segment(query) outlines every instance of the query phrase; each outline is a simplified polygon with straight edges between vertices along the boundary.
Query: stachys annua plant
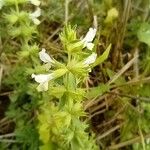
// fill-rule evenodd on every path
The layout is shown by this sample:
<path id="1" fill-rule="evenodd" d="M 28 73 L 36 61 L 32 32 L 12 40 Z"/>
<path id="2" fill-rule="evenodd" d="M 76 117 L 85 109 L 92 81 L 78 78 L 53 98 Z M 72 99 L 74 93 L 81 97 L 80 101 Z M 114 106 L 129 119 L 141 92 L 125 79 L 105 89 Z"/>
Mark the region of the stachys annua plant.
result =
<path id="1" fill-rule="evenodd" d="M 38 128 L 40 139 L 42 143 L 39 150 L 97 150 L 98 148 L 94 141 L 93 136 L 89 136 L 89 134 L 85 130 L 89 127 L 85 122 L 80 120 L 81 117 L 86 116 L 82 106 L 82 102 L 85 95 L 85 91 L 82 87 L 89 75 L 90 70 L 91 72 L 92 66 L 91 66 L 95 61 L 98 55 L 93 51 L 94 45 L 92 42 L 95 37 L 96 33 L 96 29 L 90 28 L 88 32 L 85 37 L 81 39 L 77 39 L 75 28 L 71 28 L 71 25 L 65 27 L 63 31 L 60 36 L 67 59 L 62 62 L 60 62 L 49 56 L 44 48 L 39 52 L 39 57 L 43 63 L 43 67 L 45 67 L 45 73 L 37 74 L 32 74 L 32 76 L 39 85 L 37 86 L 37 90 L 41 92 L 47 92 L 49 96 L 46 101 L 43 102 L 40 107 L 40 111 L 38 113 L 38 121 L 39 119 Z"/>

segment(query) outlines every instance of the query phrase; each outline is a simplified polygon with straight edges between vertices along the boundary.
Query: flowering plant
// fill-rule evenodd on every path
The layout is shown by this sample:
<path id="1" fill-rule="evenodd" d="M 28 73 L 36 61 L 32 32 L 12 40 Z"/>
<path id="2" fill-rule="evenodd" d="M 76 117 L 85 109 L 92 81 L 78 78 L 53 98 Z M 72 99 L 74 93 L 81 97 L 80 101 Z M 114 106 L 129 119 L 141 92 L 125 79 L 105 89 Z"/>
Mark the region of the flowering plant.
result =
<path id="1" fill-rule="evenodd" d="M 92 64 L 96 61 L 97 55 L 94 51 L 94 43 L 92 43 L 95 37 L 96 33 L 96 29 L 90 28 L 86 36 L 82 39 L 77 39 L 75 30 L 69 26 L 65 27 L 63 31 L 60 35 L 60 37 L 67 55 L 67 61 L 61 63 L 56 60 L 49 55 L 43 47 L 39 53 L 39 57 L 44 64 L 44 67 L 47 66 L 45 69 L 47 73 L 41 74 L 32 74 L 32 76 L 38 84 L 37 89 L 39 91 L 47 91 L 51 97 L 57 98 L 57 100 L 46 101 L 41 105 L 39 115 L 38 114 L 39 122 L 38 129 L 39 131 L 40 139 L 43 143 L 40 150 L 51 149 L 60 149 L 71 150 L 75 149 L 86 150 L 84 149 L 91 150 L 98 149 L 93 139 L 93 137 L 89 137 L 85 131 L 87 127 L 86 123 L 81 121 L 80 117 L 84 116 L 85 114 L 82 107 L 82 103 L 85 92 L 82 88 L 82 85 L 89 75 L 88 75 L 92 68 Z"/>
<path id="2" fill-rule="evenodd" d="M 51 80 L 55 79 L 64 75 L 68 72 L 69 72 L 76 76 L 75 72 L 79 71 L 78 70 L 78 69 L 82 69 L 82 70 L 79 75 L 82 76 L 84 71 L 85 72 L 86 72 L 88 76 L 88 72 L 91 71 L 91 67 L 90 65 L 95 62 L 97 55 L 95 52 L 89 53 L 87 52 L 86 56 L 85 58 L 81 57 L 81 58 L 74 55 L 74 54 L 72 55 L 69 51 L 68 53 L 68 58 L 70 54 L 71 60 L 68 61 L 67 65 L 63 64 L 61 64 L 60 68 L 56 70 L 50 70 L 53 72 L 49 74 L 40 74 L 38 75 L 32 74 L 32 78 L 34 78 L 36 82 L 40 83 L 38 87 L 37 86 L 38 91 L 47 91 L 48 89 L 48 82 Z M 86 46 L 86 48 L 92 51 L 94 45 L 92 42 L 94 38 L 96 33 L 96 29 L 90 28 L 84 39 L 81 40 L 82 48 L 83 50 Z M 47 54 L 45 49 L 43 47 L 42 49 L 39 53 L 39 58 L 45 63 L 49 64 L 49 65 L 54 67 L 55 68 L 58 64 L 58 62 L 57 61 L 53 59 Z M 80 45 L 76 45 L 76 48 L 81 45 L 79 44 Z M 76 62 L 76 64 L 73 63 Z M 82 57 L 82 52 L 81 55 Z M 61 36 L 63 36 L 62 34 Z M 75 38 L 74 40 L 76 40 Z"/>

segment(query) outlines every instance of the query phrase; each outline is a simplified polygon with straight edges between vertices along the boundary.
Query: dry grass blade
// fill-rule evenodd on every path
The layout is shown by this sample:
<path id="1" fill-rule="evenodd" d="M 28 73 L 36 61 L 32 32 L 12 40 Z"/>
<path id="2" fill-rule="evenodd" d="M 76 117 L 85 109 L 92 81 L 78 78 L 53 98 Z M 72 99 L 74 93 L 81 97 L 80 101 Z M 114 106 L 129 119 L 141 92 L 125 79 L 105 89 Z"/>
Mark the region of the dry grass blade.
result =
<path id="1" fill-rule="evenodd" d="M 120 124 L 112 128 L 103 134 L 98 136 L 97 139 L 98 140 L 100 140 L 104 138 L 113 132 L 119 129 L 123 124 L 124 123 Z"/>
<path id="2" fill-rule="evenodd" d="M 0 90 L 1 88 L 1 84 L 3 71 L 3 67 L 4 66 L 0 65 Z"/>
<path id="3" fill-rule="evenodd" d="M 130 68 L 137 59 L 137 56 L 136 56 L 130 60 L 121 70 L 117 73 L 116 74 L 107 84 L 109 85 L 117 80 L 126 70 Z"/>
<path id="4" fill-rule="evenodd" d="M 126 146 L 130 145 L 134 143 L 138 143 L 136 142 L 141 143 L 141 136 L 138 136 L 138 137 L 131 139 L 121 143 L 114 145 L 111 146 L 107 149 L 110 150 L 114 149 L 115 150 Z M 143 138 L 145 138 L 143 139 L 150 138 L 150 133 L 149 133 L 144 136 L 143 134 Z"/>

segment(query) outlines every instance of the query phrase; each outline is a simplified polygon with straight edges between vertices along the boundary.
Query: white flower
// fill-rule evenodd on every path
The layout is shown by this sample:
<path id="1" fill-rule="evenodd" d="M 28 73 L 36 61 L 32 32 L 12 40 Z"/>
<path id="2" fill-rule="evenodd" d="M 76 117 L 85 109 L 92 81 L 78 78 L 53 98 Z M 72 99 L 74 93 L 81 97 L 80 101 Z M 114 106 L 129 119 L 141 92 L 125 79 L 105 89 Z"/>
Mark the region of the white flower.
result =
<path id="1" fill-rule="evenodd" d="M 92 43 L 86 43 L 86 45 L 87 49 L 92 50 L 94 46 L 94 44 Z"/>
<path id="2" fill-rule="evenodd" d="M 83 41 L 88 42 L 92 42 L 96 34 L 96 29 L 94 28 L 90 28 L 85 37 L 83 40 Z"/>
<path id="3" fill-rule="evenodd" d="M 39 7 L 34 11 L 36 12 L 32 12 L 34 13 L 29 14 L 29 16 L 32 20 L 34 23 L 34 24 L 39 25 L 40 24 L 40 20 L 38 19 L 37 19 L 41 14 L 41 9 Z"/>
<path id="4" fill-rule="evenodd" d="M 33 74 L 30 76 L 35 79 L 36 82 L 40 83 L 38 87 L 37 88 L 38 91 L 47 91 L 48 89 L 48 82 L 54 78 L 54 77 L 53 73 L 49 74 L 41 74 L 37 75 Z"/>
<path id="5" fill-rule="evenodd" d="M 84 60 L 83 64 L 86 66 L 90 65 L 90 64 L 94 63 L 97 57 L 97 54 L 96 53 L 92 53 L 91 55 Z"/>
<path id="6" fill-rule="evenodd" d="M 84 42 L 84 47 L 86 47 L 90 50 L 92 50 L 94 46 L 94 44 L 92 42 L 96 34 L 96 29 L 94 28 L 90 28 L 86 35 L 82 40 L 83 44 Z"/>
<path id="7" fill-rule="evenodd" d="M 39 6 L 41 2 L 39 1 L 41 0 L 29 0 L 31 3 L 32 4 L 36 6 Z"/>
<path id="8" fill-rule="evenodd" d="M 39 52 L 39 56 L 41 60 L 45 63 L 54 63 L 54 62 L 51 57 L 47 54 L 45 49 L 43 47 L 42 50 Z"/>

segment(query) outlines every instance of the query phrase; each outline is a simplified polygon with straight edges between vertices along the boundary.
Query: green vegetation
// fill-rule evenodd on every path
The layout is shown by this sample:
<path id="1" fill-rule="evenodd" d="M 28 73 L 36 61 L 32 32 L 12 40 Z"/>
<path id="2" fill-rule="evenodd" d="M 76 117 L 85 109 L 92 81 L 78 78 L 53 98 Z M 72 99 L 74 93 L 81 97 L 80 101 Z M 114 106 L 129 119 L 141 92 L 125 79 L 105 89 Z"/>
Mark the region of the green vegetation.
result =
<path id="1" fill-rule="evenodd" d="M 122 149 L 129 150 L 149 150 L 150 148 L 150 89 L 150 0 L 127 0 L 123 1 L 113 0 L 40 0 L 0 0 L 0 104 L 0 150 L 7 150 L 100 150 L 118 150 Z"/>

